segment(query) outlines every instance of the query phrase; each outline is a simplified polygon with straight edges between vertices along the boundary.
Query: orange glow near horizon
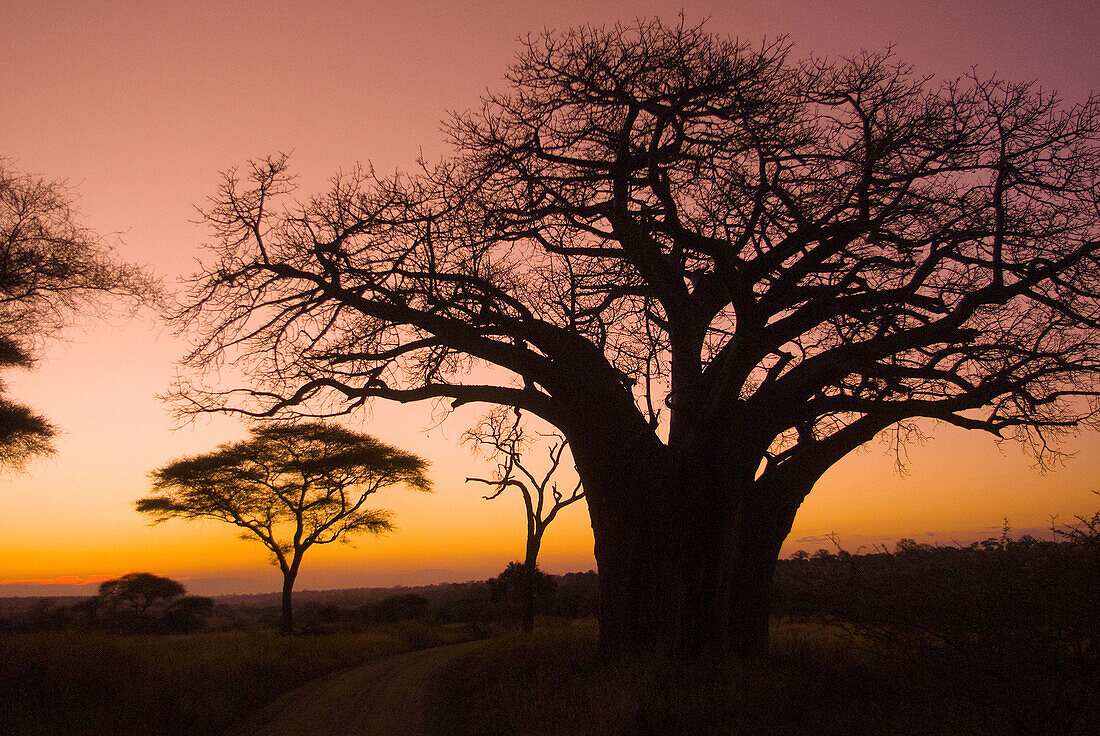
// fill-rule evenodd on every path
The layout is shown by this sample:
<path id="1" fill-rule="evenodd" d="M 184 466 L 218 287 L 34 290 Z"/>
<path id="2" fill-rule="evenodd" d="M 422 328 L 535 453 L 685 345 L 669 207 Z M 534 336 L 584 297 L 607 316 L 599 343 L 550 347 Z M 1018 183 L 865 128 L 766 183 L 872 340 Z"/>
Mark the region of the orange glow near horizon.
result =
<path id="1" fill-rule="evenodd" d="M 8 585 L 25 584 L 42 585 L 46 586 L 53 585 L 74 585 L 78 586 L 93 585 L 101 583 L 112 578 L 107 575 L 92 575 L 90 576 L 64 576 L 56 578 L 32 579 L 20 579 L 0 580 L 0 586 Z"/>
<path id="2" fill-rule="evenodd" d="M 87 226 L 110 236 L 123 258 L 148 265 L 170 282 L 190 271 L 208 234 L 194 222 L 194 208 L 215 192 L 219 171 L 270 153 L 291 150 L 303 197 L 315 193 L 336 171 L 370 160 L 380 172 L 411 167 L 421 153 L 430 161 L 446 152 L 438 124 L 448 110 L 474 107 L 486 88 L 499 89 L 520 37 L 528 32 L 683 12 L 688 24 L 707 18 L 709 30 L 753 41 L 788 33 L 797 55 L 843 55 L 894 43 L 897 56 L 920 72 L 955 77 L 976 66 L 1011 80 L 1036 80 L 1073 102 L 1085 98 L 1100 77 L 1095 41 L 1100 5 L 921 1 L 895 5 L 859 0 L 814 3 L 624 0 L 595 4 L 558 0 L 532 7 L 500 0 L 385 5 L 335 0 L 318 2 L 54 3 L 6 0 L 3 10 L 7 41 L 0 50 L 6 90 L 0 114 L 0 155 L 19 170 L 71 181 Z M 34 372 L 4 372 L 12 396 L 41 412 L 63 429 L 56 456 L 33 463 L 27 474 L 0 476 L 0 593 L 14 585 L 87 585 L 141 569 L 196 582 L 195 593 L 277 588 L 279 576 L 259 543 L 240 540 L 235 529 L 212 523 L 169 522 L 152 528 L 132 510 L 134 500 L 148 492 L 148 472 L 180 456 L 199 453 L 246 434 L 240 422 L 218 416 L 178 430 L 157 395 L 165 391 L 186 345 L 146 314 L 127 321 L 82 325 L 50 348 Z M 944 543 L 997 535 L 1005 516 L 1016 530 L 1042 529 L 1100 506 L 1100 436 L 1084 432 L 1066 445 L 1076 455 L 1053 473 L 1039 475 L 1016 445 L 940 427 L 929 444 L 910 448 L 910 475 L 902 478 L 877 444 L 841 462 L 824 477 L 802 508 L 784 551 L 829 547 L 832 532 L 848 550 L 908 537 Z M 464 410 L 432 430 L 431 407 L 377 404 L 371 415 L 351 418 L 350 425 L 430 459 L 437 492 L 426 496 L 393 488 L 378 495 L 377 505 L 396 510 L 398 532 L 307 551 L 299 587 L 342 587 L 424 580 L 424 570 L 455 580 L 493 575 L 523 553 L 523 515 L 516 496 L 488 502 L 463 478 L 492 470 L 457 442 L 477 409 Z M 566 510 L 548 531 L 540 561 L 552 573 L 593 568 L 592 539 L 585 508 L 580 504 Z"/>

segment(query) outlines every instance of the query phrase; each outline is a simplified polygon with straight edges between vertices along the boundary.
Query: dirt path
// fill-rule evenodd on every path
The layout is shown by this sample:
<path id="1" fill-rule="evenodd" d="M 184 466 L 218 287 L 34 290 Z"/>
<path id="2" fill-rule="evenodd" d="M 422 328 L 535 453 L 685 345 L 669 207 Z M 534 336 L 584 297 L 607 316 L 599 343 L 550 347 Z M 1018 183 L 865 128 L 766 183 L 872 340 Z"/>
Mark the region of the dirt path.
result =
<path id="1" fill-rule="evenodd" d="M 459 644 L 400 654 L 317 679 L 284 695 L 258 713 L 252 720 L 233 732 L 235 736 L 424 736 L 425 694 L 435 674 L 452 662 L 484 644 L 480 641 Z"/>

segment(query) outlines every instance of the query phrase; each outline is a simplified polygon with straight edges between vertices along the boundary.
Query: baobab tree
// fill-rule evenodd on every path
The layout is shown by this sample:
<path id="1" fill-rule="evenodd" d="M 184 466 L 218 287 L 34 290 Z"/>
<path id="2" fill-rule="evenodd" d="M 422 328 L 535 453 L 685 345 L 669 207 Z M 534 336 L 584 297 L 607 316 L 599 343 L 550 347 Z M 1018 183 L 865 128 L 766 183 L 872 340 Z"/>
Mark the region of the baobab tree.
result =
<path id="1" fill-rule="evenodd" d="M 490 478 L 467 477 L 466 481 L 486 484 L 495 489 L 484 499 L 493 500 L 514 487 L 523 499 L 526 525 L 525 555 L 521 565 L 510 564 L 505 573 L 518 587 L 522 630 L 530 632 L 534 627 L 535 599 L 543 574 L 538 567 L 538 557 L 546 530 L 562 510 L 585 497 L 579 479 L 571 483 L 571 491 L 561 491 L 558 486 L 559 475 L 568 446 L 567 439 L 554 433 L 545 438 L 549 443 L 545 448 L 547 456 L 545 465 L 540 468 L 523 456 L 533 448 L 520 411 L 496 410 L 485 415 L 478 423 L 463 434 L 462 441 L 473 449 L 497 461 L 496 473 Z"/>
<path id="2" fill-rule="evenodd" d="M 366 507 L 367 499 L 383 488 L 401 484 L 424 492 L 431 489 L 426 460 L 367 436 L 322 421 L 295 424 L 271 423 L 252 427 L 248 440 L 224 444 L 211 453 L 180 459 L 153 472 L 154 495 L 136 501 L 137 510 L 153 517 L 155 524 L 174 518 L 190 520 L 213 519 L 236 525 L 266 546 L 283 575 L 280 632 L 286 634 L 294 633 L 292 592 L 305 552 L 313 546 L 349 540 L 359 533 L 379 534 L 393 529 L 390 511 Z"/>
<path id="3" fill-rule="evenodd" d="M 628 27 L 586 28 L 528 38 L 508 75 L 510 87 L 448 121 L 453 156 L 407 175 L 382 178 L 362 169 L 336 178 L 326 193 L 294 204 L 287 158 L 273 156 L 228 173 L 205 214 L 214 232 L 211 255 L 176 323 L 197 339 L 176 394 L 182 411 L 233 411 L 255 415 L 352 412 L 372 400 L 478 402 L 514 407 L 551 423 L 568 439 L 589 506 L 600 582 L 600 650 L 604 656 L 653 647 L 757 655 L 765 651 L 771 586 L 777 555 L 801 502 L 831 465 L 884 432 L 904 442 L 924 419 L 1021 441 L 1044 464 L 1057 455 L 1059 435 L 1097 423 L 1100 388 L 1100 99 L 1070 104 L 1036 86 L 977 76 L 936 82 L 884 53 L 864 52 L 848 59 L 796 61 L 784 41 L 751 46 L 692 27 L 644 21 Z M 224 388 L 206 378 L 231 360 L 252 380 Z"/>

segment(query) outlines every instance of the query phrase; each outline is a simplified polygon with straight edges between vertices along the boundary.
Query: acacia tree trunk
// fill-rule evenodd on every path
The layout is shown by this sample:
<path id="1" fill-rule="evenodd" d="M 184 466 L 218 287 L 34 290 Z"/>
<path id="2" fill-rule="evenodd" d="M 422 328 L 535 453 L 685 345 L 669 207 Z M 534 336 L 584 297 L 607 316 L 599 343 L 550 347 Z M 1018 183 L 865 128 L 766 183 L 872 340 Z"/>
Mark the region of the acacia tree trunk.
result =
<path id="1" fill-rule="evenodd" d="M 283 569 L 284 577 L 282 589 L 282 596 L 281 613 L 279 629 L 280 635 L 292 635 L 294 632 L 294 627 L 292 603 L 292 591 L 296 577 L 297 571 L 296 565 L 288 569 Z"/>

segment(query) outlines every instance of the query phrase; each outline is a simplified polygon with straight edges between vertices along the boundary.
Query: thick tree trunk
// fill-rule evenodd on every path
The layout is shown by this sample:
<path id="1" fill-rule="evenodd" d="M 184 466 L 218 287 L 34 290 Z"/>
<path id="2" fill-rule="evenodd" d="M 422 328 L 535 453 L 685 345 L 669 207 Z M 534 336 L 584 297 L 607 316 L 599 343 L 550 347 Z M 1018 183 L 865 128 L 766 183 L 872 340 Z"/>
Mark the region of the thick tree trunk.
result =
<path id="1" fill-rule="evenodd" d="M 585 484 L 595 542 L 594 548 L 599 574 L 598 620 L 600 629 L 598 651 L 601 658 L 611 660 L 627 653 L 659 649 L 670 650 L 675 644 L 675 621 L 678 613 L 670 585 L 676 574 L 672 569 L 674 545 L 667 522 L 667 508 L 660 503 L 661 484 L 657 479 L 636 476 L 619 478 L 617 487 L 605 488 L 586 479 Z M 631 484 L 630 492 L 624 494 L 621 485 Z"/>
<path id="2" fill-rule="evenodd" d="M 769 500 L 745 508 L 739 519 L 739 539 L 734 549 L 731 570 L 732 582 L 729 592 L 729 615 L 732 623 L 729 650 L 742 658 L 754 658 L 766 654 L 768 642 L 768 627 L 771 610 L 774 576 L 781 545 L 789 533 L 798 506 L 774 503 Z"/>
<path id="3" fill-rule="evenodd" d="M 600 579 L 599 621 L 600 631 L 599 654 L 609 660 L 631 652 L 659 650 L 686 656 L 761 656 L 766 652 L 773 577 L 780 546 L 789 532 L 795 509 L 773 501 L 748 479 L 734 479 L 712 466 L 694 473 L 673 469 L 655 470 L 651 459 L 638 457 L 634 462 L 619 465 L 619 474 L 605 486 L 592 477 L 584 481 L 591 514 Z M 626 474 L 628 465 L 640 470 Z"/>
<path id="4" fill-rule="evenodd" d="M 779 499 L 803 497 L 756 481 L 757 458 L 753 447 L 761 442 L 751 426 L 741 426 L 745 443 L 732 435 L 731 417 L 720 411 L 693 420 L 675 432 L 678 441 L 666 445 L 627 403 L 596 395 L 573 407 L 573 419 L 564 427 L 586 494 L 594 536 L 594 548 L 599 574 L 599 656 L 610 660 L 632 652 L 663 651 L 684 656 L 757 657 L 766 652 L 773 577 L 780 546 L 788 533 L 798 504 Z"/>

